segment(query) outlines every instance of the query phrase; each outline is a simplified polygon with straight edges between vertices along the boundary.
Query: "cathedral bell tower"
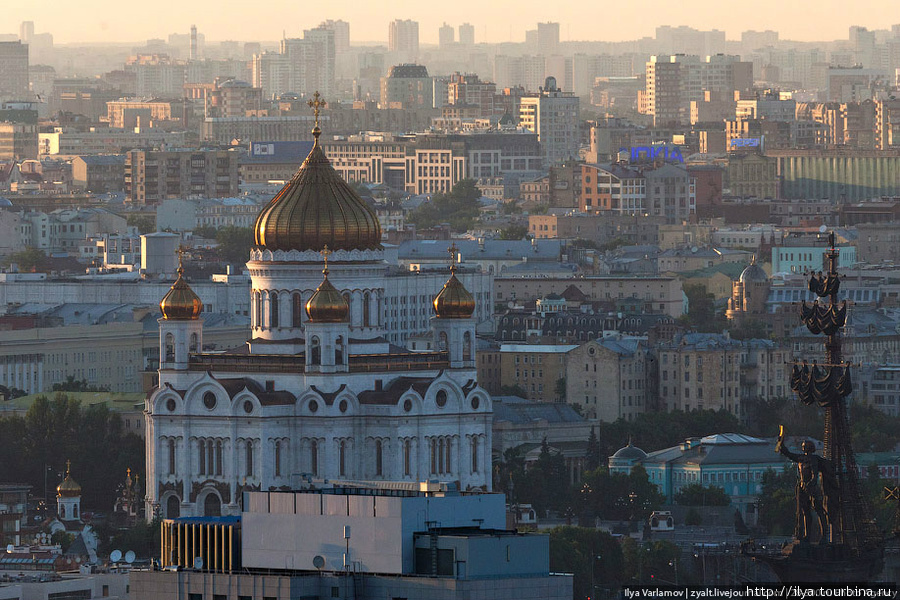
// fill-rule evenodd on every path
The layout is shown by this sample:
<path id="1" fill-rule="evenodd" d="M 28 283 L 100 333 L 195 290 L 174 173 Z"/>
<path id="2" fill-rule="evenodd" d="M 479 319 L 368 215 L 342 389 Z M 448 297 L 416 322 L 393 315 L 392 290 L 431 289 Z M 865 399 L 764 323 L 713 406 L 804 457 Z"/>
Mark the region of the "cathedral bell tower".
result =
<path id="1" fill-rule="evenodd" d="M 202 351 L 202 321 L 200 317 L 203 306 L 200 299 L 183 278 L 182 250 L 179 250 L 179 259 L 178 276 L 171 288 L 161 301 L 159 306 L 163 317 L 159 319 L 160 351 L 160 367 L 166 369 L 187 370 L 190 353 Z"/>
<path id="2" fill-rule="evenodd" d="M 451 256 L 450 277 L 433 301 L 435 315 L 431 321 L 432 330 L 434 334 L 435 348 L 439 351 L 448 353 L 451 368 L 475 368 L 475 321 L 472 316 L 475 310 L 475 301 L 473 296 L 456 277 L 457 268 L 456 263 L 457 249 L 454 243 L 448 250 Z"/>
<path id="3" fill-rule="evenodd" d="M 305 329 L 305 363 L 307 372 L 329 373 L 348 372 L 349 304 L 340 292 L 329 280 L 327 262 L 331 252 L 326 244 L 322 252 L 325 263 L 322 281 L 306 304 L 305 308 L 308 318 Z"/>

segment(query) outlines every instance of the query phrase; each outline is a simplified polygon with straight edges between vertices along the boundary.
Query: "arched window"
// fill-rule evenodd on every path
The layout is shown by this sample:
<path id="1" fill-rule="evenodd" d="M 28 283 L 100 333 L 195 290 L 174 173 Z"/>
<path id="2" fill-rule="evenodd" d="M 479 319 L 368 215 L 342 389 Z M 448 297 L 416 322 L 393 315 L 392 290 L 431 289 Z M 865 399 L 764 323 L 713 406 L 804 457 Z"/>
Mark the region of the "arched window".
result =
<path id="1" fill-rule="evenodd" d="M 318 443 L 316 440 L 312 440 L 310 446 L 310 469 L 313 476 L 318 476 Z"/>
<path id="2" fill-rule="evenodd" d="M 445 458 L 445 447 L 444 438 L 439 438 L 438 443 L 437 473 L 443 473 L 444 462 Z"/>
<path id="3" fill-rule="evenodd" d="M 463 338 L 463 360 L 471 360 L 472 356 L 472 344 L 471 335 L 469 331 L 465 331 Z"/>
<path id="4" fill-rule="evenodd" d="M 365 292 L 363 299 L 363 325 L 367 327 L 372 326 L 372 324 L 370 321 L 370 292 Z"/>
<path id="5" fill-rule="evenodd" d="M 252 440 L 247 440 L 245 448 L 246 452 L 245 451 L 246 456 L 245 458 L 246 468 L 245 473 L 246 477 L 253 477 L 254 471 L 254 461 L 253 444 Z"/>
<path id="6" fill-rule="evenodd" d="M 212 476 L 215 472 L 215 445 L 213 440 L 209 440 L 206 445 L 207 451 L 207 456 L 208 474 Z"/>
<path id="7" fill-rule="evenodd" d="M 190 337 L 189 350 L 192 353 L 196 353 L 198 350 L 198 336 L 196 333 L 192 333 Z"/>
<path id="8" fill-rule="evenodd" d="M 445 353 L 448 349 L 448 340 L 446 332 L 441 331 L 439 335 L 438 350 Z"/>
<path id="9" fill-rule="evenodd" d="M 72 510 L 72 515 L 73 519 L 78 519 L 78 505 L 73 505 Z"/>
<path id="10" fill-rule="evenodd" d="M 180 499 L 176 496 L 172 495 L 168 497 L 166 504 L 166 510 L 165 517 L 168 519 L 177 519 L 180 515 Z"/>
<path id="11" fill-rule="evenodd" d="M 445 463 L 444 472 L 448 474 L 452 473 L 451 462 L 452 438 L 446 438 Z"/>
<path id="12" fill-rule="evenodd" d="M 176 473 L 176 444 L 174 439 L 169 439 L 168 442 L 169 474 L 174 476 Z"/>
<path id="13" fill-rule="evenodd" d="M 340 365 L 344 364 L 344 344 L 342 336 L 338 336 L 335 343 L 335 364 Z"/>
<path id="14" fill-rule="evenodd" d="M 346 476 L 346 441 L 341 440 L 339 444 L 339 476 Z"/>
<path id="15" fill-rule="evenodd" d="M 260 291 L 254 291 L 253 294 L 254 326 L 258 328 L 262 328 L 263 324 L 262 319 L 262 297 Z"/>
<path id="16" fill-rule="evenodd" d="M 66 509 L 65 505 L 60 505 L 59 510 L 60 519 L 65 520 L 67 519 L 66 513 Z"/>
<path id="17" fill-rule="evenodd" d="M 472 459 L 471 472 L 476 474 L 478 471 L 478 438 L 473 436 L 472 440 L 471 449 L 471 455 Z"/>
<path id="18" fill-rule="evenodd" d="M 431 441 L 431 474 L 437 474 L 438 465 L 437 460 L 437 447 L 438 441 L 435 437 Z"/>
<path id="19" fill-rule="evenodd" d="M 281 442 L 276 440 L 274 448 L 275 452 L 274 469 L 276 478 L 281 476 Z"/>
<path id="20" fill-rule="evenodd" d="M 167 333 L 165 337 L 165 346 L 164 350 L 165 354 L 165 362 L 171 362 L 175 360 L 175 344 L 174 335 L 171 333 Z"/>
<path id="21" fill-rule="evenodd" d="M 375 445 L 375 466 L 376 476 L 383 476 L 383 448 L 381 440 L 376 440 Z"/>
<path id="22" fill-rule="evenodd" d="M 277 292 L 271 292 L 269 296 L 270 323 L 270 327 L 275 328 L 279 327 L 279 298 Z"/>
<path id="23" fill-rule="evenodd" d="M 211 492 L 205 497 L 204 504 L 204 516 L 211 517 L 217 517 L 221 516 L 221 502 L 219 498 L 216 494 Z"/>
<path id="24" fill-rule="evenodd" d="M 342 295 L 348 306 L 349 310 L 348 317 L 349 315 L 349 320 L 351 324 L 354 322 L 352 305 L 351 298 L 351 294 L 348 292 L 343 292 Z"/>
<path id="25" fill-rule="evenodd" d="M 199 450 L 198 454 L 199 458 L 199 469 L 198 471 L 200 475 L 204 475 L 206 472 L 205 446 L 205 440 L 198 440 L 198 446 Z"/>
<path id="26" fill-rule="evenodd" d="M 292 327 L 296 328 L 302 326 L 302 320 L 303 306 L 302 297 L 299 292 L 292 293 Z"/>
<path id="27" fill-rule="evenodd" d="M 223 473 L 223 443 L 220 439 L 216 443 L 216 449 L 215 474 L 221 476 Z"/>
<path id="28" fill-rule="evenodd" d="M 403 443 L 403 450 L 404 472 L 405 477 L 411 475 L 411 439 L 406 439 Z"/>
<path id="29" fill-rule="evenodd" d="M 310 364 L 315 365 L 321 365 L 321 348 L 320 341 L 318 337 L 312 337 L 310 344 L 311 357 Z"/>

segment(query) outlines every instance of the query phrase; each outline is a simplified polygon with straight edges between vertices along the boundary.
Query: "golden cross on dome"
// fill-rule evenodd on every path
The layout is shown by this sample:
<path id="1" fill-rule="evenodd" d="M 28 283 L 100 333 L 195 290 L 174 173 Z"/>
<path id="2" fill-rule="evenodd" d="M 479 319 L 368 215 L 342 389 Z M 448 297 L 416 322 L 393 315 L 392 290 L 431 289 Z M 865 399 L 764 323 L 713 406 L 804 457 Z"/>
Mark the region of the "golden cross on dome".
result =
<path id="1" fill-rule="evenodd" d="M 174 252 L 178 255 L 178 266 L 180 270 L 183 270 L 183 256 L 187 251 L 183 245 L 179 245 Z"/>
<path id="2" fill-rule="evenodd" d="M 447 250 L 450 256 L 451 270 L 455 271 L 457 263 L 458 255 L 458 249 L 454 241 Z"/>
<path id="3" fill-rule="evenodd" d="M 67 469 L 66 474 L 68 478 L 70 472 L 71 460 L 67 460 L 66 465 L 67 463 Z"/>
<path id="4" fill-rule="evenodd" d="M 325 266 L 326 271 L 327 269 L 328 264 L 327 266 L 329 256 L 333 253 L 328 247 L 326 243 L 321 252 L 322 255 L 324 260 Z"/>
<path id="5" fill-rule="evenodd" d="M 308 100 L 308 106 L 314 109 L 315 124 L 315 128 L 318 129 L 319 125 L 319 117 L 320 109 L 326 107 L 327 103 L 324 99 L 320 99 L 320 94 L 317 90 L 313 95 L 314 100 Z"/>

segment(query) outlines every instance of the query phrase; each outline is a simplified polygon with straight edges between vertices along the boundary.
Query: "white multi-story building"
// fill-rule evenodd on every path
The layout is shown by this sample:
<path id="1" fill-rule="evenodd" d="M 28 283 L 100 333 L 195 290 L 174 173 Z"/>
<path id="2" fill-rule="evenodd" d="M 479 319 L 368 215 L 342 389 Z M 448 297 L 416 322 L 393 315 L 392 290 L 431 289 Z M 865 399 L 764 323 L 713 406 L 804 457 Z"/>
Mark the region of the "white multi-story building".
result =
<path id="1" fill-rule="evenodd" d="M 547 76 L 544 88 L 536 95 L 522 97 L 520 107 L 520 122 L 523 127 L 537 135 L 543 152 L 544 162 L 549 166 L 578 156 L 580 141 L 578 123 L 580 100 L 571 92 L 563 92 L 557 88 L 555 78 Z"/>
<path id="2" fill-rule="evenodd" d="M 491 400 L 477 382 L 475 363 L 475 312 L 478 302 L 454 274 L 431 302 L 435 315 L 427 322 L 425 315 L 408 312 L 424 305 L 421 293 L 389 297 L 390 287 L 377 217 L 333 170 L 318 142 L 296 176 L 261 212 L 254 227 L 255 241 L 248 264 L 251 280 L 251 338 L 246 351 L 220 354 L 203 353 L 202 301 L 180 276 L 161 303 L 159 385 L 147 398 L 147 515 L 158 511 L 165 516 L 239 514 L 242 491 L 289 487 L 304 474 L 316 478 L 409 481 L 437 478 L 459 482 L 460 489 L 491 489 Z M 390 343 L 387 336 L 401 323 L 411 322 L 418 328 L 428 323 L 437 351 L 414 353 Z"/>

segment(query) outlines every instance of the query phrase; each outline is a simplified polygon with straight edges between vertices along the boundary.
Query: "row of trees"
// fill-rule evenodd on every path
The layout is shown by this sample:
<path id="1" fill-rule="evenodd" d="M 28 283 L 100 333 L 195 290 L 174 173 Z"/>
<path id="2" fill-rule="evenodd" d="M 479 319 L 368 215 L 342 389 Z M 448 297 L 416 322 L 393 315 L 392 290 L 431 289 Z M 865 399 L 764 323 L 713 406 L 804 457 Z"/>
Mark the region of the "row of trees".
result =
<path id="1" fill-rule="evenodd" d="M 67 459 L 72 461 L 72 476 L 83 488 L 82 502 L 85 508 L 106 511 L 111 510 L 115 501 L 117 486 L 123 482 L 128 467 L 143 480 L 145 450 L 143 442 L 138 436 L 125 431 L 120 417 L 101 404 L 83 407 L 80 402 L 64 393 L 57 393 L 52 398 L 38 396 L 25 415 L 0 417 L 0 481 L 31 484 L 33 494 L 38 497 L 44 493 L 45 480 L 50 498 L 54 496 L 55 488 L 65 475 Z"/>

